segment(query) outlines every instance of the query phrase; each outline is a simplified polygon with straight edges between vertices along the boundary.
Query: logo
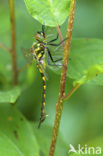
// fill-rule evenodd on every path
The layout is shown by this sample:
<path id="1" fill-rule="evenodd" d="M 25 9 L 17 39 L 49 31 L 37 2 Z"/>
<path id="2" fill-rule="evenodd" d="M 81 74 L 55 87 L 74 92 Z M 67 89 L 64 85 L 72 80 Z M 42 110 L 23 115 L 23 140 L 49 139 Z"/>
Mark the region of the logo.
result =
<path id="1" fill-rule="evenodd" d="M 82 146 L 79 144 L 78 145 L 77 149 L 75 149 L 75 147 L 71 144 L 69 145 L 69 149 L 68 153 L 72 153 L 81 154 L 89 154 L 87 155 L 92 154 L 97 154 L 97 155 L 101 154 L 102 149 L 100 148 L 102 147 L 90 147 L 86 145 Z"/>

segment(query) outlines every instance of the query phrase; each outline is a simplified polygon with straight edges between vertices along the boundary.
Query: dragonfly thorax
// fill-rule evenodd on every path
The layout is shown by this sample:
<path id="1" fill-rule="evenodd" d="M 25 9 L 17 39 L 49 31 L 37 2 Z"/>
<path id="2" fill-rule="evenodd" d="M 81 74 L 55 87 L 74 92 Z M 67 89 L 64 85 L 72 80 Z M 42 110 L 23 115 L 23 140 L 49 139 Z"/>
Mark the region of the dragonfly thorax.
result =
<path id="1" fill-rule="evenodd" d="M 44 61 L 45 53 L 45 45 L 42 43 L 36 42 L 38 43 L 34 43 L 33 46 L 33 54 L 34 58 L 40 62 L 41 64 L 45 64 L 42 62 Z"/>

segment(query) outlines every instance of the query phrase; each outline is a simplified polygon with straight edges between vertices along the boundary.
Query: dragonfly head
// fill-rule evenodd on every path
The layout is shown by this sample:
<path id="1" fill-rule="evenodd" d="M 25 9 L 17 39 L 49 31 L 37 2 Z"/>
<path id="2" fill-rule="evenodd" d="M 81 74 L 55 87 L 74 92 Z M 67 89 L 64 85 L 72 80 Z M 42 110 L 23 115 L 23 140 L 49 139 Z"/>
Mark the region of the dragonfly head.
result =
<path id="1" fill-rule="evenodd" d="M 35 38 L 37 41 L 44 42 L 45 40 L 45 34 L 42 32 L 37 32 L 36 36 L 35 34 Z"/>

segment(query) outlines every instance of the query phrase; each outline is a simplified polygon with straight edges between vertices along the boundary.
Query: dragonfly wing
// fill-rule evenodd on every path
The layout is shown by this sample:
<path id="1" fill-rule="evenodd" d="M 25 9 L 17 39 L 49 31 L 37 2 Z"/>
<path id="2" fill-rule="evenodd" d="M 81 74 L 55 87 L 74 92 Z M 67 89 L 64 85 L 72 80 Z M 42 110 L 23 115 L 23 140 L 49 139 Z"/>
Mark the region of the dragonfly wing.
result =
<path id="1" fill-rule="evenodd" d="M 48 51 L 47 54 L 47 62 L 48 66 L 47 64 L 48 68 L 49 68 L 53 70 L 57 70 L 61 69 L 62 65 L 63 53 L 63 49 L 61 45 L 56 47 L 48 46 L 50 53 L 52 57 L 55 62 L 53 62 L 48 54 Z"/>
<path id="2" fill-rule="evenodd" d="M 55 61 L 57 62 L 53 62 L 51 59 L 49 54 L 47 53 L 49 52 L 46 52 L 47 54 L 46 58 L 47 57 L 46 61 L 47 59 L 47 67 L 51 68 L 53 70 L 59 70 L 62 66 L 63 53 L 63 49 L 61 44 L 58 46 L 47 45 L 47 46 L 49 49 L 51 55 L 54 61 Z M 58 32 L 57 32 L 56 28 L 47 27 L 45 31 L 47 35 L 47 42 L 51 42 L 49 41 L 56 39 L 57 37 Z M 58 39 L 55 41 L 51 43 L 56 44 L 57 44 L 61 42 L 58 36 Z M 57 60 L 59 61 L 56 61 Z"/>

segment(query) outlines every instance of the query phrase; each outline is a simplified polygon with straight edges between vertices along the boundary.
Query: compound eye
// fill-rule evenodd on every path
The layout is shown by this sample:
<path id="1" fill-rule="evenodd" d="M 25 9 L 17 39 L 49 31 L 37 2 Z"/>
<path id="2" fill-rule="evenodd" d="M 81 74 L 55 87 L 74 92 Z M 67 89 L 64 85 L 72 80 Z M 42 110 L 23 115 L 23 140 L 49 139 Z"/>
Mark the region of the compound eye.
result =
<path id="1" fill-rule="evenodd" d="M 38 32 L 36 33 L 41 34 L 41 32 Z"/>

